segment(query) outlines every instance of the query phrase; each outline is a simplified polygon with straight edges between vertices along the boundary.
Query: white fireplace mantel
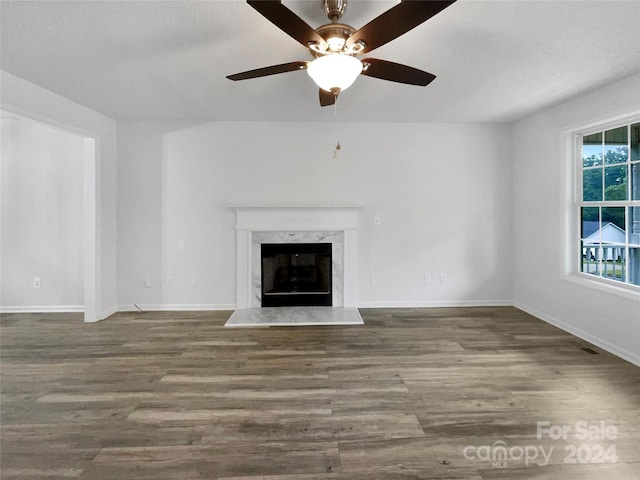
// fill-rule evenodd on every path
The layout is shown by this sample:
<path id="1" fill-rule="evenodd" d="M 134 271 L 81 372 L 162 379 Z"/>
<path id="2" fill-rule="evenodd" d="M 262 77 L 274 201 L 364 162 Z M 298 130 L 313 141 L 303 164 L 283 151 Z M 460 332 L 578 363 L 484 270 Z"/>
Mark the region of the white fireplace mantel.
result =
<path id="1" fill-rule="evenodd" d="M 329 239 L 334 243 L 334 279 L 333 292 L 334 306 L 357 307 L 358 251 L 358 242 L 359 206 L 323 206 L 301 205 L 299 206 L 232 206 L 236 213 L 236 258 L 237 272 L 236 276 L 237 308 L 242 309 L 259 307 L 259 298 L 255 295 L 256 282 L 259 282 L 260 268 L 259 256 L 256 252 L 260 239 L 267 239 L 275 243 L 314 241 Z"/>

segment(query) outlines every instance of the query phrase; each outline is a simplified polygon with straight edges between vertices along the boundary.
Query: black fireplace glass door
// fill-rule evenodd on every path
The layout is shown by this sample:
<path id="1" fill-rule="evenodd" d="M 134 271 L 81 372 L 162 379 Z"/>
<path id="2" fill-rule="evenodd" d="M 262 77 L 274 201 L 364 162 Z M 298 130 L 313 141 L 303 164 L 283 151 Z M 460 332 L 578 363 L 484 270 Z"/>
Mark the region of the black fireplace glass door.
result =
<path id="1" fill-rule="evenodd" d="M 261 251 L 262 307 L 276 306 L 332 306 L 332 243 L 294 243 L 292 244 L 261 244 Z"/>

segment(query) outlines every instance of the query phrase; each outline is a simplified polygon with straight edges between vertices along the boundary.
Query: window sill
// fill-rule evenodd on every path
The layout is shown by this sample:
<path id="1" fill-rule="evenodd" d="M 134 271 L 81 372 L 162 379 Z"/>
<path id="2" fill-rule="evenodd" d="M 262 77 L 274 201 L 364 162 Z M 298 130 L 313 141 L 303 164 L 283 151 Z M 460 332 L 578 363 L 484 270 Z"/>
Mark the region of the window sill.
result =
<path id="1" fill-rule="evenodd" d="M 587 274 L 579 273 L 571 273 L 563 275 L 562 279 L 569 282 L 582 286 L 610 294 L 615 295 L 640 302 L 640 286 L 638 286 L 627 284 L 616 284 L 610 281 L 591 276 Z"/>

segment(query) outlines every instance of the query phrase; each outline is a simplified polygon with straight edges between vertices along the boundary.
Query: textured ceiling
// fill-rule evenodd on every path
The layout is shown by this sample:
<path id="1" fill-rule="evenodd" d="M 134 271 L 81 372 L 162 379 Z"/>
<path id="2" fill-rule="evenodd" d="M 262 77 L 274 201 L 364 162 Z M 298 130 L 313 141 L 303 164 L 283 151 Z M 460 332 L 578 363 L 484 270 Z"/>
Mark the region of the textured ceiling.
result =
<path id="1" fill-rule="evenodd" d="M 1 1 L 1 69 L 117 119 L 158 120 L 254 120 L 303 121 L 334 120 L 334 109 L 318 105 L 317 88 L 304 71 L 237 82 L 228 81 L 226 75 L 255 68 L 311 58 L 305 49 L 242 1 Z M 640 71 L 640 1 L 496 1 L 461 0 L 412 31 L 367 55 L 406 64 L 434 73 L 438 78 L 427 87 L 408 86 L 362 76 L 339 97 L 338 118 L 345 121 L 490 122 L 514 120 L 541 108 Z M 343 22 L 358 28 L 398 2 L 349 0 Z M 291 1 L 283 3 L 314 27 L 327 23 L 319 0 Z"/>

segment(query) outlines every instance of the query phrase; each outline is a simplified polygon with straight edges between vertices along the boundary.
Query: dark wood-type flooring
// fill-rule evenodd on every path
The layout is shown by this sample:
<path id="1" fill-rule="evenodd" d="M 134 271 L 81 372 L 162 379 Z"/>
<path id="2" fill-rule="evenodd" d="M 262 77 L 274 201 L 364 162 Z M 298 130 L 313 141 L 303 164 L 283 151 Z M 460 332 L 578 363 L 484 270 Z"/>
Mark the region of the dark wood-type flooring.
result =
<path id="1" fill-rule="evenodd" d="M 511 307 L 498 308 L 394 309 L 361 310 L 366 325 L 342 327 L 223 328 L 230 312 L 211 312 L 119 314 L 97 324 L 84 324 L 77 314 L 4 314 L 1 321 L 1 479 L 85 479 L 348 480 L 469 479 L 608 480 L 640 478 L 640 368 Z M 570 427 L 567 439 L 537 438 L 537 421 L 558 428 Z M 581 426 L 588 428 L 595 438 L 577 439 Z M 549 455 L 545 462 L 540 449 Z"/>

